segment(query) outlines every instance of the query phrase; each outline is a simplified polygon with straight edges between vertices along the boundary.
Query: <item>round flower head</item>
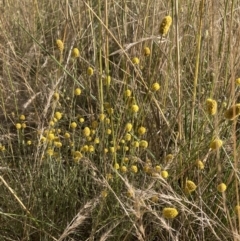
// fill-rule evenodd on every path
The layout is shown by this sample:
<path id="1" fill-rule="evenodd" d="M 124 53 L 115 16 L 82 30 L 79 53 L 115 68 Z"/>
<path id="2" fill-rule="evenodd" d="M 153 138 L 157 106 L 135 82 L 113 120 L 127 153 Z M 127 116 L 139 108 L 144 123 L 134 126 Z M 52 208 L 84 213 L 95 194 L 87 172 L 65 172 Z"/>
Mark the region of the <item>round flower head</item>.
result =
<path id="1" fill-rule="evenodd" d="M 89 127 L 85 127 L 83 130 L 83 135 L 86 137 L 90 136 L 91 132 Z"/>
<path id="2" fill-rule="evenodd" d="M 138 105 L 134 104 L 131 106 L 131 110 L 133 113 L 137 113 L 139 110 L 139 109 Z"/>
<path id="3" fill-rule="evenodd" d="M 74 92 L 75 95 L 77 96 L 81 95 L 81 89 L 80 88 L 76 88 Z"/>
<path id="4" fill-rule="evenodd" d="M 240 115 L 240 104 L 238 104 L 231 106 L 224 114 L 224 115 L 226 119 L 233 120 Z"/>
<path id="5" fill-rule="evenodd" d="M 23 121 L 25 120 L 25 115 L 20 115 L 19 119 Z"/>
<path id="6" fill-rule="evenodd" d="M 132 136 L 130 135 L 132 134 L 127 133 L 124 138 L 125 141 L 130 141 Z"/>
<path id="7" fill-rule="evenodd" d="M 234 209 L 235 213 L 235 214 L 239 216 L 240 214 L 240 205 L 236 205 Z"/>
<path id="8" fill-rule="evenodd" d="M 138 171 L 138 167 L 136 165 L 132 165 L 131 167 L 131 171 L 134 173 L 137 173 Z"/>
<path id="9" fill-rule="evenodd" d="M 217 190 L 222 193 L 226 191 L 227 187 L 226 184 L 222 183 L 217 186 Z"/>
<path id="10" fill-rule="evenodd" d="M 124 94 L 126 98 L 127 97 L 130 97 L 132 93 L 131 90 L 127 89 Z"/>
<path id="11" fill-rule="evenodd" d="M 62 117 L 62 113 L 58 112 L 55 112 L 54 117 L 58 120 L 60 120 Z"/>
<path id="12" fill-rule="evenodd" d="M 101 122 L 104 121 L 105 117 L 105 114 L 101 113 L 100 115 L 99 113 L 99 119 Z"/>
<path id="13" fill-rule="evenodd" d="M 149 56 L 151 53 L 150 48 L 148 47 L 144 47 L 143 52 L 145 56 Z"/>
<path id="14" fill-rule="evenodd" d="M 151 89 L 151 90 L 155 92 L 159 90 L 160 88 L 160 87 L 159 83 L 156 82 L 152 84 Z"/>
<path id="15" fill-rule="evenodd" d="M 185 187 L 185 191 L 188 195 L 189 194 L 194 191 L 195 191 L 197 187 L 194 182 L 193 182 L 189 180 L 187 180 L 186 183 Z"/>
<path id="16" fill-rule="evenodd" d="M 127 167 L 125 166 L 121 166 L 121 172 L 126 173 L 127 171 Z"/>
<path id="17" fill-rule="evenodd" d="M 146 132 L 146 128 L 142 126 L 138 128 L 138 134 L 140 135 L 144 135 Z"/>
<path id="18" fill-rule="evenodd" d="M 138 65 L 140 62 L 139 58 L 135 57 L 132 59 L 133 64 Z"/>
<path id="19" fill-rule="evenodd" d="M 197 165 L 198 169 L 203 170 L 205 166 L 204 167 L 204 163 L 200 160 L 197 160 L 196 163 L 196 167 Z"/>
<path id="20" fill-rule="evenodd" d="M 148 146 L 148 142 L 146 140 L 142 140 L 139 142 L 139 146 L 143 148 L 147 148 Z"/>
<path id="21" fill-rule="evenodd" d="M 80 52 L 79 52 L 78 48 L 73 48 L 72 53 L 72 57 L 74 58 L 78 58 L 80 56 Z"/>
<path id="22" fill-rule="evenodd" d="M 173 160 L 174 156 L 172 154 L 168 154 L 165 159 L 166 159 L 167 162 L 169 162 Z"/>
<path id="23" fill-rule="evenodd" d="M 120 168 L 119 164 L 117 163 L 114 164 L 114 169 L 117 170 Z"/>
<path id="24" fill-rule="evenodd" d="M 127 123 L 125 127 L 125 129 L 128 133 L 129 132 L 132 130 L 133 125 L 131 123 Z"/>
<path id="25" fill-rule="evenodd" d="M 94 71 L 93 70 L 91 67 L 88 67 L 87 71 L 87 75 L 90 76 L 92 76 Z"/>
<path id="26" fill-rule="evenodd" d="M 167 34 L 172 23 L 172 19 L 171 16 L 167 15 L 169 16 L 164 17 L 160 26 L 160 31 L 159 31 L 161 35 L 165 35 Z"/>
<path id="27" fill-rule="evenodd" d="M 65 138 L 68 139 L 70 138 L 70 135 L 67 131 L 64 135 Z"/>
<path id="28" fill-rule="evenodd" d="M 209 115 L 215 115 L 217 111 L 217 102 L 214 100 L 209 98 L 209 99 L 206 100 L 206 110 Z"/>
<path id="29" fill-rule="evenodd" d="M 60 52 L 62 53 L 64 49 L 64 45 L 62 41 L 59 39 L 56 40 L 56 45 Z"/>
<path id="30" fill-rule="evenodd" d="M 21 127 L 22 127 L 20 123 L 18 123 L 15 125 L 17 130 L 21 129 Z"/>
<path id="31" fill-rule="evenodd" d="M 177 209 L 168 207 L 166 208 L 164 208 L 163 211 L 163 217 L 167 219 L 171 219 L 175 218 L 178 214 L 178 213 Z"/>
<path id="32" fill-rule="evenodd" d="M 210 144 L 210 148 L 214 150 L 216 150 L 222 147 L 223 143 L 222 140 L 218 139 L 213 140 Z"/>
<path id="33" fill-rule="evenodd" d="M 59 99 L 59 93 L 55 92 L 53 95 L 54 100 L 58 101 Z"/>
<path id="34" fill-rule="evenodd" d="M 162 178 L 166 179 L 169 175 L 167 171 L 163 170 L 165 171 L 162 171 L 161 174 Z"/>
<path id="35" fill-rule="evenodd" d="M 161 166 L 160 165 L 157 165 L 155 166 L 155 170 L 158 174 L 161 170 Z"/>
<path id="36" fill-rule="evenodd" d="M 72 122 L 70 125 L 71 128 L 74 129 L 77 127 L 77 123 L 76 122 Z"/>
<path id="37" fill-rule="evenodd" d="M 235 82 L 237 86 L 240 86 L 240 78 L 237 78 Z"/>

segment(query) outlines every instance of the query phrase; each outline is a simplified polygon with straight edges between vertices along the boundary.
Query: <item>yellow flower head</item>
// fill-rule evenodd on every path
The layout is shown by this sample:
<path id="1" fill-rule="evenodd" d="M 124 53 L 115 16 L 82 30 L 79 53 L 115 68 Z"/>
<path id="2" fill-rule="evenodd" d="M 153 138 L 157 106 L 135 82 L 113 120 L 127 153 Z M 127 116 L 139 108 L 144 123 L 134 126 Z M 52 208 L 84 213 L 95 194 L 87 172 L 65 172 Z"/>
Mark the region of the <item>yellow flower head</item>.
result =
<path id="1" fill-rule="evenodd" d="M 198 169 L 203 170 L 205 166 L 204 167 L 204 163 L 200 160 L 197 160 L 196 163 L 196 167 L 197 165 Z"/>
<path id="2" fill-rule="evenodd" d="M 222 183 L 217 186 L 217 190 L 222 193 L 226 191 L 227 187 L 226 184 Z"/>
<path id="3" fill-rule="evenodd" d="M 94 71 L 93 72 L 93 68 L 89 67 L 88 67 L 87 71 L 87 75 L 90 76 L 92 76 Z"/>
<path id="4" fill-rule="evenodd" d="M 133 143 L 132 141 L 132 146 L 136 148 L 138 148 L 140 144 L 138 141 L 134 141 Z"/>
<path id="5" fill-rule="evenodd" d="M 121 172 L 126 173 L 127 171 L 127 167 L 125 166 L 121 166 Z"/>
<path id="6" fill-rule="evenodd" d="M 85 127 L 83 130 L 83 135 L 86 137 L 90 136 L 91 132 L 89 127 Z"/>
<path id="7" fill-rule="evenodd" d="M 21 127 L 22 127 L 20 123 L 18 123 L 15 125 L 17 130 L 21 129 Z"/>
<path id="8" fill-rule="evenodd" d="M 77 96 L 81 95 L 81 89 L 80 88 L 76 88 L 74 92 L 75 95 Z"/>
<path id="9" fill-rule="evenodd" d="M 72 122 L 70 125 L 71 128 L 74 129 L 77 127 L 77 123 L 76 122 Z"/>
<path id="10" fill-rule="evenodd" d="M 189 180 L 187 180 L 186 183 L 185 188 L 185 192 L 189 194 L 190 193 L 196 190 L 197 187 L 194 182 L 193 182 Z"/>
<path id="11" fill-rule="evenodd" d="M 124 138 L 125 141 L 130 141 L 132 136 L 130 135 L 132 134 L 127 133 Z"/>
<path id="12" fill-rule="evenodd" d="M 100 115 L 99 113 L 99 119 L 101 122 L 104 121 L 105 117 L 106 117 L 105 114 L 101 113 Z"/>
<path id="13" fill-rule="evenodd" d="M 132 59 L 133 64 L 138 65 L 140 62 L 139 58 L 135 57 Z"/>
<path id="14" fill-rule="evenodd" d="M 25 115 L 20 115 L 19 119 L 22 121 L 26 120 L 25 119 Z"/>
<path id="15" fill-rule="evenodd" d="M 155 170 L 158 174 L 161 170 L 161 166 L 160 165 L 157 165 L 155 166 Z"/>
<path id="16" fill-rule="evenodd" d="M 144 47 L 143 52 L 145 56 L 149 56 L 151 53 L 150 48 L 148 47 Z"/>
<path id="17" fill-rule="evenodd" d="M 137 173 L 138 171 L 138 167 L 136 165 L 132 165 L 131 167 L 131 171 L 134 173 Z"/>
<path id="18" fill-rule="evenodd" d="M 64 45 L 62 41 L 59 39 L 56 40 L 56 45 L 60 52 L 62 53 L 64 49 Z"/>
<path id="19" fill-rule="evenodd" d="M 164 208 L 163 211 L 163 217 L 167 219 L 171 219 L 175 218 L 178 214 L 178 213 L 177 209 L 168 207 L 166 208 Z"/>
<path id="20" fill-rule="evenodd" d="M 59 97 L 59 93 L 55 92 L 53 95 L 53 98 L 57 101 L 58 101 L 60 96 Z"/>
<path id="21" fill-rule="evenodd" d="M 125 129 L 128 133 L 129 132 L 132 130 L 133 125 L 131 123 L 127 123 L 125 127 Z"/>
<path id="22" fill-rule="evenodd" d="M 231 120 L 232 120 L 239 116 L 240 114 L 240 104 L 238 104 L 231 106 L 224 114 L 225 118 Z"/>
<path id="23" fill-rule="evenodd" d="M 159 83 L 156 82 L 152 84 L 151 89 L 151 90 L 155 92 L 159 90 L 160 88 L 160 87 Z"/>
<path id="24" fill-rule="evenodd" d="M 140 135 L 144 135 L 146 132 L 146 128 L 142 126 L 138 128 L 138 134 Z"/>
<path id="25" fill-rule="evenodd" d="M 235 82 L 237 86 L 240 86 L 240 78 L 237 78 Z"/>
<path id="26" fill-rule="evenodd" d="M 208 98 L 206 101 L 206 110 L 209 115 L 215 115 L 217 111 L 217 102 L 215 100 Z"/>
<path id="27" fill-rule="evenodd" d="M 137 113 L 139 110 L 139 109 L 138 105 L 134 104 L 131 106 L 131 110 L 133 113 Z"/>
<path id="28" fill-rule="evenodd" d="M 62 113 L 58 112 L 55 112 L 54 117 L 58 120 L 60 120 L 62 117 Z"/>
<path id="29" fill-rule="evenodd" d="M 117 170 L 120 168 L 119 164 L 117 163 L 114 164 L 114 169 Z"/>
<path id="30" fill-rule="evenodd" d="M 31 145 L 32 144 L 31 140 L 28 140 L 27 143 L 27 145 Z"/>
<path id="31" fill-rule="evenodd" d="M 235 213 L 235 214 L 239 216 L 240 214 L 240 205 L 236 205 L 234 209 Z"/>
<path id="32" fill-rule="evenodd" d="M 148 142 L 146 140 L 142 140 L 139 142 L 139 146 L 143 148 L 147 148 L 148 146 Z"/>
<path id="33" fill-rule="evenodd" d="M 127 89 L 124 94 L 126 98 L 127 97 L 130 97 L 132 93 L 131 90 Z"/>
<path id="34" fill-rule="evenodd" d="M 167 34 L 172 23 L 172 19 L 171 16 L 167 15 L 169 16 L 164 17 L 160 26 L 160 33 L 161 35 L 165 35 Z"/>
<path id="35" fill-rule="evenodd" d="M 79 52 L 78 48 L 73 48 L 72 53 L 72 57 L 74 58 L 78 58 L 80 56 L 80 52 Z"/>
<path id="36" fill-rule="evenodd" d="M 222 147 L 223 143 L 222 140 L 218 139 L 213 140 L 210 144 L 210 148 L 214 150 L 216 150 Z"/>
<path id="37" fill-rule="evenodd" d="M 161 172 L 161 174 L 162 178 L 166 179 L 169 175 L 167 171 L 165 170 Z"/>
<path id="38" fill-rule="evenodd" d="M 65 138 L 68 139 L 70 138 L 70 135 L 67 131 L 64 135 Z"/>
<path id="39" fill-rule="evenodd" d="M 167 162 L 169 162 L 173 160 L 174 156 L 172 154 L 168 154 L 165 159 L 166 159 Z"/>

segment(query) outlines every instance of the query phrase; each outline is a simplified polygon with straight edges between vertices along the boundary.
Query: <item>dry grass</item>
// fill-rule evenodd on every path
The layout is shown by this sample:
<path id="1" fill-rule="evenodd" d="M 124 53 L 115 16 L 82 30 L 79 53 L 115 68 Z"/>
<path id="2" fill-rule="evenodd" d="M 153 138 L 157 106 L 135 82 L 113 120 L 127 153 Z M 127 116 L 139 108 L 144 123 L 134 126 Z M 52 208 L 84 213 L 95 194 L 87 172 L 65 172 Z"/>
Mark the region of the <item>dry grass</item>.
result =
<path id="1" fill-rule="evenodd" d="M 1 112 L 0 139 L 0 240 L 54 240 L 63 241 L 86 240 L 162 241 L 209 240 L 240 240 L 240 214 L 235 211 L 235 206 L 239 204 L 239 127 L 238 118 L 225 119 L 224 112 L 239 101 L 239 86 L 235 80 L 240 76 L 238 68 L 239 55 L 239 28 L 240 20 L 239 1 L 219 1 L 217 6 L 213 1 L 158 1 L 148 0 L 118 1 L 73 0 L 57 1 L 18 1 L 8 0 L 0 3 L 0 105 Z M 166 15 L 172 16 L 173 21 L 168 33 L 161 37 L 159 33 L 160 24 Z M 165 207 L 175 208 L 179 214 L 173 219 L 167 219 L 162 212 Z M 206 99 L 216 100 L 217 105 L 216 113 L 206 106 Z M 217 190 L 220 183 L 226 183 L 227 189 L 222 193 Z M 196 183 L 192 190 L 186 189 L 186 180 Z M 81 56 L 74 58 L 72 52 L 75 47 L 79 49 Z M 56 39 L 63 41 L 64 49 L 56 45 Z M 238 115 L 237 109 L 232 108 L 231 116 Z M 196 160 L 201 160 L 204 167 L 196 164 Z M 126 129 L 127 122 L 131 124 L 133 128 Z M 223 141 L 212 144 L 216 138 Z M 150 50 L 149 54 L 144 53 L 146 47 Z"/>

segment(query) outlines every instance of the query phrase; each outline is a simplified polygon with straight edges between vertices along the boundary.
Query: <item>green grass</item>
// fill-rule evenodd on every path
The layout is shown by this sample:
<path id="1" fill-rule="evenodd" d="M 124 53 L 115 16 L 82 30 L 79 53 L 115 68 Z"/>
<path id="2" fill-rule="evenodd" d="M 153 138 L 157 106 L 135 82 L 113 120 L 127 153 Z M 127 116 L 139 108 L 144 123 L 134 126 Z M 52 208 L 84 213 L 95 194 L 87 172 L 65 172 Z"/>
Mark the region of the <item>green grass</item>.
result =
<path id="1" fill-rule="evenodd" d="M 0 140 L 0 240 L 40 241 L 53 240 L 57 241 L 90 240 L 152 241 L 193 240 L 240 240 L 240 213 L 235 212 L 235 206 L 239 204 L 239 127 L 238 118 L 231 120 L 225 118 L 224 114 L 232 106 L 239 102 L 239 87 L 236 81 L 240 74 L 238 69 L 239 55 L 238 49 L 239 1 L 219 1 L 218 5 L 207 1 L 159 1 L 145 0 L 121 1 L 117 0 L 107 1 L 93 0 L 79 1 L 27 1 L 17 2 L 10 0 L 1 3 L 0 34 L 0 107 L 1 111 Z M 169 14 L 172 18 L 172 24 L 166 35 L 160 36 L 160 28 L 163 18 Z M 175 208 L 179 214 L 173 219 L 164 218 L 163 209 L 167 207 Z M 216 114 L 206 104 L 207 99 L 217 100 Z M 223 145 L 215 150 L 209 147 L 214 139 L 222 140 Z M 186 190 L 187 180 L 196 183 L 196 190 Z M 218 192 L 219 183 L 226 183 L 226 192 Z M 73 48 L 78 48 L 81 56 L 72 57 Z M 56 40 L 62 40 L 64 48 L 57 47 Z M 235 107 L 232 114 L 239 115 L 239 109 Z M 199 159 L 204 166 L 201 170 L 197 164 Z M 150 54 L 145 54 L 147 46 Z"/>

